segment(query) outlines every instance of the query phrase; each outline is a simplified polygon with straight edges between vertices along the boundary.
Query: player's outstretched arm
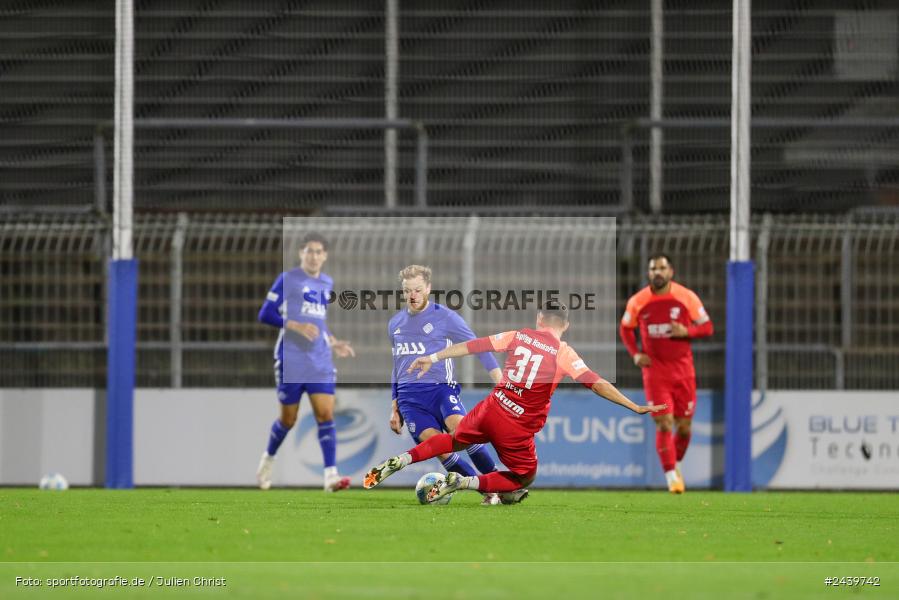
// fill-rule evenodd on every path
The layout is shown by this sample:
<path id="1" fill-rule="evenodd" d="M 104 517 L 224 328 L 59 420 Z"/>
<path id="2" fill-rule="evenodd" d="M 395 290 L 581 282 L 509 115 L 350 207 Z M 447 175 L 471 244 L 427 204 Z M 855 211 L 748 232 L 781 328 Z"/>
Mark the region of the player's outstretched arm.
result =
<path id="1" fill-rule="evenodd" d="M 441 360 L 445 360 L 449 358 L 455 358 L 465 356 L 470 353 L 466 343 L 455 344 L 426 357 L 419 357 L 411 364 L 407 370 L 410 374 L 416 371 L 420 371 L 417 377 L 420 378 L 430 369 L 431 365 Z"/>
<path id="2" fill-rule="evenodd" d="M 613 385 L 605 381 L 597 381 L 592 385 L 591 390 L 598 395 L 614 403 L 618 404 L 639 414 L 654 413 L 666 409 L 667 405 L 637 405 L 623 394 Z"/>

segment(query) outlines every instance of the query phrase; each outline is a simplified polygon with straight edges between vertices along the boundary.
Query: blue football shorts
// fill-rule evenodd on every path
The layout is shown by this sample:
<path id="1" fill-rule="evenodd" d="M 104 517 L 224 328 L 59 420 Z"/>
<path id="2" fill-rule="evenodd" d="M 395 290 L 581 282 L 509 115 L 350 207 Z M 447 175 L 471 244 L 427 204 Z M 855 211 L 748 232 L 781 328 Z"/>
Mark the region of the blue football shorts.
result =
<path id="1" fill-rule="evenodd" d="M 398 409 L 404 420 L 406 428 L 416 443 L 420 443 L 419 434 L 426 429 L 431 428 L 441 431 L 446 431 L 445 420 L 452 415 L 464 416 L 467 412 L 460 398 L 460 387 L 442 384 L 416 386 L 411 389 L 399 390 L 397 399 Z"/>

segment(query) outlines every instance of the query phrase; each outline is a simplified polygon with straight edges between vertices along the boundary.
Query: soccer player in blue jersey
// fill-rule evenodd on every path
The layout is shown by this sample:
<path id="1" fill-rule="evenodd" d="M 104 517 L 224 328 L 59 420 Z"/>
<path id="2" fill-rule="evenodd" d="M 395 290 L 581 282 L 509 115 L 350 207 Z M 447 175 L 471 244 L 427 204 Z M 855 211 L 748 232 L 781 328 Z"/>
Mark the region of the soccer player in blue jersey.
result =
<path id="1" fill-rule="evenodd" d="M 477 338 L 464 320 L 457 313 L 429 300 L 431 289 L 431 268 L 411 264 L 401 271 L 400 276 L 406 307 L 391 318 L 388 327 L 394 362 L 392 377 L 392 393 L 393 403 L 390 426 L 395 433 L 400 434 L 404 423 L 416 444 L 443 432 L 452 433 L 467 412 L 460 398 L 461 389 L 454 376 L 454 365 L 451 359 L 438 363 L 421 379 L 406 371 L 416 358 L 436 352 L 456 343 L 465 342 Z M 481 474 L 493 472 L 497 467 L 484 445 L 472 445 L 466 451 Z M 465 476 L 472 476 L 477 474 L 469 463 L 454 452 L 438 456 L 444 467 Z M 502 378 L 499 366 L 492 354 L 484 353 L 477 356 L 495 384 Z M 492 503 L 488 496 L 484 503 Z"/>
<path id="2" fill-rule="evenodd" d="M 322 452 L 324 465 L 324 491 L 331 492 L 347 488 L 351 480 L 338 474 L 336 463 L 336 446 L 337 438 L 333 415 L 335 399 L 336 370 L 332 358 L 332 352 L 339 357 L 356 356 L 349 342 L 339 340 L 332 335 L 326 326 L 327 305 L 333 289 L 333 280 L 321 270 L 327 259 L 328 241 L 318 233 L 310 233 L 304 239 L 299 253 L 300 267 L 282 273 L 273 284 L 259 313 L 258 320 L 280 330 L 274 352 L 274 368 L 278 399 L 280 403 L 280 416 L 272 425 L 268 445 L 260 461 L 257 472 L 258 486 L 264 490 L 269 489 L 275 456 L 286 435 L 296 423 L 300 399 L 304 393 L 308 394 L 318 427 L 318 437 Z"/>

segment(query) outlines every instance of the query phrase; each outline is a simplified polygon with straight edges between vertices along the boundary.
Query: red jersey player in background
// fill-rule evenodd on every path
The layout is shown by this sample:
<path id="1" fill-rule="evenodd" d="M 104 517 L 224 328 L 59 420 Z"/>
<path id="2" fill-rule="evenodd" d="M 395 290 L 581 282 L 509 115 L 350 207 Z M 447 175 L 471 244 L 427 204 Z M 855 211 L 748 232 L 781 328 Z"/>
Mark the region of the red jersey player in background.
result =
<path id="1" fill-rule="evenodd" d="M 414 361 L 407 371 L 426 373 L 435 362 L 468 354 L 493 351 L 506 352 L 508 357 L 502 370 L 503 377 L 487 397 L 459 422 L 454 433 L 434 435 L 406 453 L 391 458 L 371 469 L 364 479 L 363 486 L 367 489 L 376 486 L 387 477 L 412 463 L 423 461 L 438 455 L 464 449 L 470 445 L 489 442 L 494 446 L 500 460 L 509 470 L 468 477 L 450 471 L 445 481 L 430 490 L 428 498 L 432 502 L 456 490 L 471 489 L 486 493 L 509 493 L 528 486 L 537 474 L 537 458 L 534 437 L 544 426 L 550 407 L 552 395 L 562 378 L 566 375 L 608 400 L 640 414 L 664 411 L 666 406 L 637 406 L 611 384 L 589 369 L 573 349 L 560 339 L 569 326 L 567 306 L 555 303 L 543 306 L 538 313 L 535 330 L 528 328 L 506 332 L 454 345 Z"/>
<path id="2" fill-rule="evenodd" d="M 620 336 L 636 366 L 641 367 L 646 398 L 650 405 L 667 405 L 667 409 L 653 415 L 656 425 L 656 446 L 669 489 L 673 493 L 683 493 L 685 488 L 679 465 L 690 442 L 692 418 L 695 410 L 696 394 L 695 372 L 690 340 L 713 335 L 713 326 L 699 298 L 694 292 L 672 280 L 674 271 L 670 258 L 663 254 L 656 254 L 649 259 L 648 276 L 650 284 L 632 296 L 628 301 L 620 326 Z M 635 331 L 639 327 L 642 350 L 638 350 Z"/>

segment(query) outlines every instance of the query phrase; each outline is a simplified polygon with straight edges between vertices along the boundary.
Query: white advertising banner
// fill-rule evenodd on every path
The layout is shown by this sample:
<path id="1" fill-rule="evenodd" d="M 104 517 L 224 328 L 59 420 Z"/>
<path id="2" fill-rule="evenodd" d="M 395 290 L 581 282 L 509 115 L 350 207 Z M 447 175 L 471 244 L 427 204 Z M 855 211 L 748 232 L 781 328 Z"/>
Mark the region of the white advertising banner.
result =
<path id="1" fill-rule="evenodd" d="M 36 389 L 0 389 L 0 484 L 36 486 L 43 475 L 62 473 L 71 485 L 92 485 L 95 480 L 96 463 L 95 416 L 94 408 L 97 395 L 93 389 L 44 388 Z"/>
<path id="2" fill-rule="evenodd" d="M 756 398 L 753 414 L 753 477 L 756 487 L 780 488 L 875 489 L 899 489 L 899 394 L 891 392 L 839 391 L 771 391 Z"/>
<path id="3" fill-rule="evenodd" d="M 138 389 L 135 393 L 135 485 L 248 486 L 255 485 L 255 472 L 261 455 L 267 444 L 271 426 L 280 411 L 274 389 L 200 389 L 184 390 L 162 389 Z M 337 460 L 340 473 L 351 477 L 353 487 L 359 487 L 368 468 L 385 458 L 403 452 L 414 445 L 408 434 L 396 435 L 389 428 L 390 399 L 388 390 L 338 388 L 334 419 L 338 433 Z M 297 424 L 288 434 L 278 452 L 273 474 L 273 486 L 322 486 L 323 466 L 316 425 L 308 400 L 304 397 L 301 402 Z M 424 472 L 443 470 L 436 459 L 409 468 L 391 478 L 385 485 L 412 486 Z"/>

